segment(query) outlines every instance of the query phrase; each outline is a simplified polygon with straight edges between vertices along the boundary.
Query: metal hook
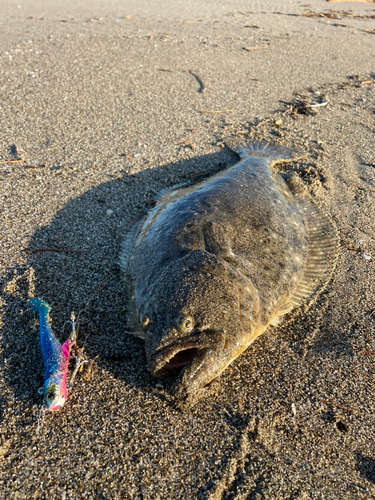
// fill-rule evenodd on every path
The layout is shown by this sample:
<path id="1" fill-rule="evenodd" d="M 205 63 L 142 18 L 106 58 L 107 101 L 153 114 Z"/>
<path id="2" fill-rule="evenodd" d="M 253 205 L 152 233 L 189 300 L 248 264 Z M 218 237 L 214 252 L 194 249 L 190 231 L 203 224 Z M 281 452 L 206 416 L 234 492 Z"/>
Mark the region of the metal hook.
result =
<path id="1" fill-rule="evenodd" d="M 73 383 L 78 371 L 83 364 L 89 362 L 86 360 L 81 360 L 82 353 L 78 357 L 74 357 L 76 364 L 75 368 L 69 383 L 70 389 L 73 385 Z"/>
<path id="2" fill-rule="evenodd" d="M 76 312 L 72 311 L 70 320 L 65 321 L 63 325 L 63 331 L 66 324 L 70 324 L 72 329 L 72 331 L 70 337 L 72 341 L 75 341 L 77 338 L 77 334 L 76 330 L 78 322 L 76 319 L 75 313 Z"/>

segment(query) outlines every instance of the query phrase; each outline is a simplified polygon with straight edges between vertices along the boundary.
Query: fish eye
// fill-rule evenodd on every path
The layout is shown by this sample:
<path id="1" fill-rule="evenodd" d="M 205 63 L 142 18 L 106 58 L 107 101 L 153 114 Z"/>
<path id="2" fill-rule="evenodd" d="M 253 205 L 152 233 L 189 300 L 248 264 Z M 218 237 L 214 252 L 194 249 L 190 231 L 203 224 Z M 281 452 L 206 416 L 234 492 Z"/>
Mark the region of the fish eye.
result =
<path id="1" fill-rule="evenodd" d="M 150 320 L 148 316 L 147 315 L 142 319 L 141 324 L 142 329 L 146 329 L 147 325 L 148 325 Z"/>
<path id="2" fill-rule="evenodd" d="M 190 315 L 186 315 L 181 318 L 179 325 L 180 330 L 185 331 L 187 332 L 192 330 L 194 325 L 193 324 L 193 320 L 191 316 Z"/>
<path id="3" fill-rule="evenodd" d="M 53 386 L 54 387 L 49 388 L 46 394 L 46 399 L 49 401 L 53 400 L 55 396 L 55 387 Z"/>

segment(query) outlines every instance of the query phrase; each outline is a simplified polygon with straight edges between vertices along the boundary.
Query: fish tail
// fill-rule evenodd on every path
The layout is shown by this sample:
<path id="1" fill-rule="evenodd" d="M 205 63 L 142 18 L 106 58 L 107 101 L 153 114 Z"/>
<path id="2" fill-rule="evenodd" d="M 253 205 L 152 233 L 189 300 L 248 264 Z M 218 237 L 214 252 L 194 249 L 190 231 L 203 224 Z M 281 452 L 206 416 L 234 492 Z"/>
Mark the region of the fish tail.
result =
<path id="1" fill-rule="evenodd" d="M 29 302 L 30 307 L 34 310 L 44 315 L 48 315 L 51 309 L 51 306 L 50 306 L 44 301 L 36 297 L 33 297 Z"/>
<path id="2" fill-rule="evenodd" d="M 289 161 L 294 160 L 302 156 L 283 146 L 273 145 L 266 142 L 260 142 L 254 141 L 247 144 L 243 146 L 234 147 L 233 149 L 240 157 L 242 159 L 249 157 L 259 157 L 268 158 L 272 161 Z"/>

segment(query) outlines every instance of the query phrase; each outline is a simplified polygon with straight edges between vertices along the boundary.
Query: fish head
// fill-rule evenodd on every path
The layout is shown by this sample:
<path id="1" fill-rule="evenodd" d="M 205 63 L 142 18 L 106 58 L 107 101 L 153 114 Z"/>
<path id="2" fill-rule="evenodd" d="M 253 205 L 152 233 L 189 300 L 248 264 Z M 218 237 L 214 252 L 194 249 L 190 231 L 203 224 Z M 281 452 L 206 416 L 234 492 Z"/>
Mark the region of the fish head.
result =
<path id="1" fill-rule="evenodd" d="M 159 278 L 152 288 L 151 298 L 141 318 L 141 325 L 145 331 L 146 351 L 150 372 L 158 378 L 172 372 L 176 373 L 176 382 L 174 388 L 175 395 L 189 405 L 199 397 L 205 387 L 223 371 L 243 350 L 242 345 L 252 327 L 250 314 L 246 314 L 246 322 L 242 316 L 243 308 L 252 311 L 255 302 L 248 297 L 246 305 L 243 302 L 241 290 L 243 284 L 231 271 L 230 267 L 226 262 L 203 250 L 197 250 L 170 266 L 160 274 Z"/>
<path id="2" fill-rule="evenodd" d="M 52 376 L 44 382 L 43 389 L 44 402 L 46 406 L 48 411 L 55 411 L 62 407 L 66 401 L 67 395 L 67 391 L 64 383 L 61 382 L 56 376 Z"/>

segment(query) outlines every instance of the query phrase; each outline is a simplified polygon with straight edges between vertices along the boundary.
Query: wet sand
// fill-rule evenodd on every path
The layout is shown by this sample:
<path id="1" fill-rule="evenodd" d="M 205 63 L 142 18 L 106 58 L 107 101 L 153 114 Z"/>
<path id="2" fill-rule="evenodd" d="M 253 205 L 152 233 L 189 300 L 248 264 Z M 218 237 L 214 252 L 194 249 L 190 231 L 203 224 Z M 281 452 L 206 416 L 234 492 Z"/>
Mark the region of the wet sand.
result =
<path id="1" fill-rule="evenodd" d="M 0 3 L 5 14 L 0 21 L 1 101 L 0 113 L 1 281 L 1 464 L 0 489 L 2 498 L 111 499 L 369 499 L 375 496 L 374 396 L 375 342 L 375 209 L 374 108 L 375 5 L 368 3 L 332 3 L 316 0 L 304 3 L 236 1 L 226 2 L 76 2 L 55 3 L 45 7 L 44 2 Z M 284 172 L 297 172 L 315 200 L 336 224 L 340 242 L 336 268 L 325 291 L 308 307 L 303 307 L 286 321 L 262 336 L 212 384 L 196 407 L 184 413 L 176 409 L 165 381 L 161 384 L 147 372 L 142 341 L 130 335 L 125 323 L 126 295 L 117 264 L 118 247 L 124 227 L 150 207 L 150 202 L 162 188 L 181 182 L 195 182 L 235 163 L 239 158 L 225 145 L 255 139 L 277 142 L 307 153 L 305 158 L 279 168 Z M 78 340 L 90 361 L 97 357 L 90 374 L 85 368 L 78 376 L 65 407 L 59 413 L 46 415 L 37 435 L 42 370 L 37 321 L 27 302 L 36 295 L 51 304 L 54 332 L 63 341 L 70 332 L 64 321 L 84 307 Z M 80 252 L 28 252 L 24 250 L 79 250 Z"/>

